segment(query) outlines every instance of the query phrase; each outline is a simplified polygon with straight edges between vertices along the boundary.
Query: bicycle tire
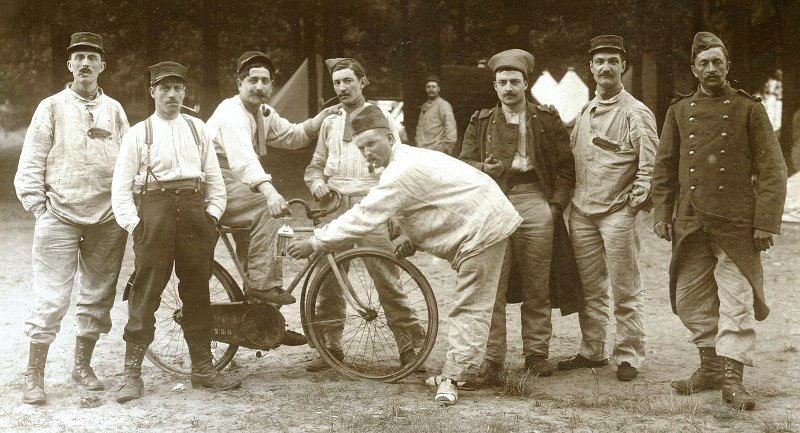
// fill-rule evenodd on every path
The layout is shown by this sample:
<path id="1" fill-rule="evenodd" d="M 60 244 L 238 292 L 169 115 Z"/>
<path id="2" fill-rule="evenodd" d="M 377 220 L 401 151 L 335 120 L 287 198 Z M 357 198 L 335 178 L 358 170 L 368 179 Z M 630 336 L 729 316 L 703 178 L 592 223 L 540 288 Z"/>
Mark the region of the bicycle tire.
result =
<path id="1" fill-rule="evenodd" d="M 434 346 L 438 330 L 438 309 L 433 290 L 424 275 L 410 261 L 396 258 L 393 254 L 373 248 L 357 248 L 334 255 L 335 260 L 340 269 L 345 269 L 353 289 L 370 308 L 370 314 L 361 314 L 354 306 L 353 301 L 345 301 L 345 310 L 342 319 L 331 320 L 329 311 L 319 311 L 321 305 L 329 306 L 330 293 L 340 288 L 329 262 L 322 264 L 305 294 L 302 317 L 310 343 L 334 369 L 352 378 L 396 383 L 421 368 Z M 399 362 L 400 353 L 397 335 L 405 335 L 410 342 L 416 329 L 417 337 L 412 345 L 417 354 L 404 365 Z M 341 360 L 334 349 L 325 344 L 325 334 L 335 327 L 330 324 L 342 324 Z M 415 319 L 396 313 L 390 313 L 395 319 L 387 318 L 383 305 L 385 301 L 399 302 L 415 312 Z M 376 285 L 374 275 L 389 275 L 382 280 L 387 283 L 382 296 Z M 406 327 L 398 326 L 398 319 L 407 323 Z M 326 299 L 325 303 L 317 304 L 321 297 Z M 424 336 L 418 335 L 420 330 L 424 331 Z M 404 296 L 406 301 L 397 301 Z M 394 320 L 394 327 L 388 324 Z"/>
<path id="2" fill-rule="evenodd" d="M 178 284 L 174 271 L 162 294 L 160 307 L 156 312 L 156 332 L 154 340 L 148 348 L 146 355 L 151 362 L 164 371 L 177 374 L 186 375 L 191 374 L 191 363 L 179 321 L 180 317 L 181 302 L 177 292 Z M 245 297 L 239 286 L 227 270 L 218 262 L 214 260 L 209 285 L 211 302 L 220 301 L 244 301 Z M 212 361 L 215 369 L 220 371 L 230 363 L 238 350 L 239 346 L 219 342 L 211 340 Z"/>

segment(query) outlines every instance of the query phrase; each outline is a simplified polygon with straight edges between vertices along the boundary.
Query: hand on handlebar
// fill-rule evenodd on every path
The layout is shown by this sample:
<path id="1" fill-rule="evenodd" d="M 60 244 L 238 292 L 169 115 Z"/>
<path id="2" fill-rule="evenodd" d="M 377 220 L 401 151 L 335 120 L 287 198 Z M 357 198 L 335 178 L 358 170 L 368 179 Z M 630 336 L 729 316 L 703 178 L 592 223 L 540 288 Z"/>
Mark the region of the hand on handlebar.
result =
<path id="1" fill-rule="evenodd" d="M 290 256 L 295 259 L 300 259 L 309 257 L 314 252 L 312 244 L 310 240 L 306 239 L 301 239 L 294 241 L 287 247 L 287 251 Z"/>
<path id="2" fill-rule="evenodd" d="M 276 192 L 275 192 L 266 196 L 267 202 L 267 207 L 270 214 L 273 218 L 280 218 L 288 213 L 288 208 L 287 203 L 283 196 Z"/>
<path id="3" fill-rule="evenodd" d="M 331 191 L 326 182 L 322 181 L 323 182 L 315 182 L 311 190 L 312 195 L 318 200 L 324 200 L 331 192 Z"/>

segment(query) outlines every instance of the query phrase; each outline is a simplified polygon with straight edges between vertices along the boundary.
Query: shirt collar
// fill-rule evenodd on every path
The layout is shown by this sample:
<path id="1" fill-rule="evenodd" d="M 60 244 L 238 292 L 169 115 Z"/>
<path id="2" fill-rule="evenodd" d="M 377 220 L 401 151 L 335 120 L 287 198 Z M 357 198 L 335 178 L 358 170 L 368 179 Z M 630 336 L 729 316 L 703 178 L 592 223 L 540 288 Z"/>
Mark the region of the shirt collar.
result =
<path id="1" fill-rule="evenodd" d="M 622 96 L 625 91 L 624 87 L 621 87 L 620 91 L 615 95 L 607 99 L 602 99 L 599 89 L 596 89 L 595 93 L 596 97 L 595 99 L 598 104 L 608 105 L 617 103 Z"/>
<path id="2" fill-rule="evenodd" d="M 104 95 L 104 91 L 98 85 L 97 92 L 97 96 L 93 99 L 89 99 L 82 96 L 73 90 L 71 87 L 72 82 L 66 84 L 65 89 L 75 98 L 80 100 L 81 102 L 88 103 L 96 102 L 100 97 Z"/>
<path id="3" fill-rule="evenodd" d="M 731 87 L 729 81 L 726 81 L 722 88 L 722 89 L 719 95 L 714 95 L 704 90 L 701 85 L 698 85 L 697 95 L 700 97 L 705 97 L 709 98 L 718 97 L 727 94 Z"/>

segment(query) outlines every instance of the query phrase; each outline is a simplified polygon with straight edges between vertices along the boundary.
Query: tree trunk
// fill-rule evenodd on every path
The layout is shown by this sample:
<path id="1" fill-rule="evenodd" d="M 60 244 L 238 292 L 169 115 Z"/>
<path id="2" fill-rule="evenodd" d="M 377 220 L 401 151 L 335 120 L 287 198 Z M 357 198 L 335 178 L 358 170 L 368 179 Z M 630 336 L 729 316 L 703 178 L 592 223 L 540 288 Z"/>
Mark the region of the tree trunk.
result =
<path id="1" fill-rule="evenodd" d="M 198 100 L 203 119 L 207 119 L 214 110 L 221 100 L 220 95 L 219 66 L 219 28 L 218 19 L 221 15 L 216 0 L 205 0 L 201 7 L 200 18 L 197 22 L 201 32 L 203 68 L 201 80 L 202 86 Z"/>
<path id="2" fill-rule="evenodd" d="M 316 11 L 318 6 L 316 0 L 304 0 L 302 3 L 304 12 L 302 16 L 303 30 L 303 57 L 308 60 L 308 106 L 309 116 L 315 115 L 319 110 L 318 94 L 318 89 L 316 77 L 317 73 L 316 63 L 317 43 L 317 34 Z"/>
<path id="3" fill-rule="evenodd" d="M 780 142 L 783 154 L 790 174 L 794 173 L 796 169 L 792 155 L 793 150 L 798 152 L 796 141 L 794 137 L 800 135 L 800 131 L 795 131 L 794 116 L 800 107 L 800 51 L 796 48 L 798 39 L 800 39 L 800 31 L 797 25 L 800 20 L 800 3 L 794 0 L 779 1 L 779 15 L 781 19 L 781 39 L 783 47 L 783 56 L 782 60 L 783 80 L 782 117 L 780 135 Z"/>
<path id="4" fill-rule="evenodd" d="M 50 33 L 52 80 L 52 88 L 54 92 L 60 91 L 69 80 L 67 65 L 68 57 L 66 50 L 70 42 L 70 34 L 68 30 L 60 24 L 60 20 L 52 19 L 49 26 Z"/>

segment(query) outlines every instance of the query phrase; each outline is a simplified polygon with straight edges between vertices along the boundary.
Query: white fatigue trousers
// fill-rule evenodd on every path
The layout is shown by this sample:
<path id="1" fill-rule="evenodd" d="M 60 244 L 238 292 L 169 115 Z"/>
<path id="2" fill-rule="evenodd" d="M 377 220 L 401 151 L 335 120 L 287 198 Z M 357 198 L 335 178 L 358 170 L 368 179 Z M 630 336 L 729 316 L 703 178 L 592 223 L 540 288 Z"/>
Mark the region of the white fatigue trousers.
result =
<path id="1" fill-rule="evenodd" d="M 580 354 L 591 361 L 608 358 L 607 334 L 611 325 L 610 316 L 611 295 L 614 302 L 613 312 L 616 319 L 616 332 L 612 355 L 617 365 L 627 361 L 633 368 L 639 368 L 644 361 L 645 353 L 644 308 L 644 295 L 638 260 L 640 242 L 636 229 L 636 211 L 626 205 L 611 213 L 594 216 L 586 216 L 573 209 L 569 216 L 570 233 L 576 261 L 583 287 L 584 307 L 579 313 L 579 321 L 582 334 Z"/>
<path id="2" fill-rule="evenodd" d="M 397 281 L 397 275 L 389 275 L 395 270 L 391 269 L 378 269 L 366 261 L 367 270 L 375 285 L 379 300 L 385 312 L 389 327 L 397 344 L 398 354 L 409 348 L 420 348 L 424 340 L 426 328 L 415 310 L 410 307 L 407 296 L 398 296 L 397 291 L 387 290 L 391 281 Z M 317 320 L 330 324 L 323 332 L 323 337 L 328 347 L 341 349 L 345 317 L 346 301 L 337 283 L 325 286 L 320 292 L 317 300 L 316 313 Z M 394 254 L 394 244 L 389 239 L 387 224 L 383 224 L 355 242 L 356 246 L 363 247 L 372 247 L 384 250 Z M 325 218 L 329 221 L 342 214 L 362 200 L 364 196 L 349 196 L 341 195 L 341 207 L 337 212 Z M 333 283 L 333 278 L 325 280 Z"/>
<path id="3" fill-rule="evenodd" d="M 114 220 L 96 225 L 75 225 L 66 223 L 55 217 L 48 209 L 36 221 L 32 248 L 33 262 L 33 307 L 25 325 L 25 332 L 33 343 L 51 344 L 60 328 L 61 321 L 69 309 L 74 279 L 78 290 L 76 318 L 78 336 L 96 340 L 100 334 L 108 333 L 112 325 L 110 312 L 115 300 L 116 288 L 128 234 Z"/>
<path id="4" fill-rule="evenodd" d="M 456 381 L 469 381 L 476 380 L 485 357 L 489 333 L 501 270 L 509 239 L 505 239 L 488 247 L 480 253 L 463 261 L 457 271 L 456 285 L 453 292 L 452 309 L 448 316 L 448 333 L 449 345 L 441 375 Z"/>
<path id="5" fill-rule="evenodd" d="M 220 220 L 221 225 L 239 228 L 248 228 L 250 232 L 249 241 L 235 237 L 238 255 L 247 275 L 246 290 L 268 290 L 274 287 L 283 287 L 282 258 L 274 256 L 277 239 L 277 232 L 283 222 L 280 218 L 272 218 L 267 208 L 267 201 L 265 196 L 259 192 L 254 192 L 235 178 L 231 170 L 227 166 L 221 168 L 227 194 L 227 202 L 226 209 Z"/>
<path id="6" fill-rule="evenodd" d="M 752 286 L 736 265 L 717 243 L 709 239 L 706 248 L 687 249 L 687 256 L 681 259 L 682 267 L 678 270 L 676 290 L 676 309 L 681 320 L 692 335 L 690 341 L 698 347 L 715 347 L 718 355 L 736 360 L 748 366 L 754 366 L 753 357 L 756 341 L 755 321 L 753 304 L 754 298 Z"/>

